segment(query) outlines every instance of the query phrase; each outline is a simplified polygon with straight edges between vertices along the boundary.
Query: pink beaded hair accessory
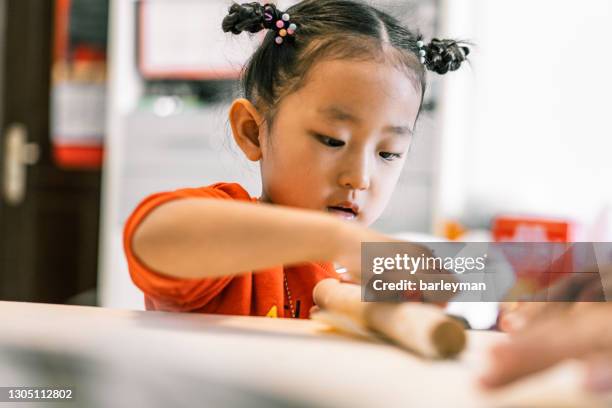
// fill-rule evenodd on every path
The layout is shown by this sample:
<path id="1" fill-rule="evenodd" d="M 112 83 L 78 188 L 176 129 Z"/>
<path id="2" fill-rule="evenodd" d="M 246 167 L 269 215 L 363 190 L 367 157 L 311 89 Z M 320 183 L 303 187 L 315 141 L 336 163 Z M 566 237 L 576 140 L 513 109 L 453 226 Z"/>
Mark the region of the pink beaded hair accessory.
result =
<path id="1" fill-rule="evenodd" d="M 288 36 L 293 36 L 297 29 L 297 25 L 291 22 L 291 16 L 287 13 L 280 13 L 273 4 L 266 4 L 264 7 L 264 25 L 268 27 L 273 28 L 276 32 L 275 43 L 278 45 L 282 45 Z"/>

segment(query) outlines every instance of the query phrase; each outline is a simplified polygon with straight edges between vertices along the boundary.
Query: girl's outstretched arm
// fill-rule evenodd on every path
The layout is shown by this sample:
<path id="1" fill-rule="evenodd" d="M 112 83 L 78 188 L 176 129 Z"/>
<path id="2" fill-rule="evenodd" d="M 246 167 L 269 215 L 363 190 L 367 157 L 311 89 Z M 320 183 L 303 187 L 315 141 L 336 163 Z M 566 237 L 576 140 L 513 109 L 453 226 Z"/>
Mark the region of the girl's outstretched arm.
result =
<path id="1" fill-rule="evenodd" d="M 322 212 L 262 204 L 255 205 L 236 201 L 194 198 L 171 201 L 162 205 L 151 212 L 136 229 L 131 245 L 136 256 L 147 265 L 160 273 L 183 278 L 213 278 L 280 265 L 288 265 L 308 261 L 338 261 L 348 268 L 359 268 L 361 241 L 388 241 L 388 237 L 351 222 L 344 221 Z"/>

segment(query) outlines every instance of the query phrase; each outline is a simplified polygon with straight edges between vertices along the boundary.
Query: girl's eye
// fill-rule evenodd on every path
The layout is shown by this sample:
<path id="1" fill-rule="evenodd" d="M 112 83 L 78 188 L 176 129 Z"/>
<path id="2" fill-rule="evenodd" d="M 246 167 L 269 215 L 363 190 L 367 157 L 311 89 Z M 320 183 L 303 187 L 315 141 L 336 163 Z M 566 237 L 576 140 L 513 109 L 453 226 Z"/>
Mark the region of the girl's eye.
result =
<path id="1" fill-rule="evenodd" d="M 332 147 L 340 147 L 345 145 L 345 142 L 341 140 L 322 135 L 318 134 L 316 136 L 319 141 L 325 145 Z"/>
<path id="2" fill-rule="evenodd" d="M 387 161 L 392 161 L 398 159 L 402 157 L 402 155 L 397 153 L 384 152 L 380 152 L 379 154 L 381 158 L 382 158 Z"/>

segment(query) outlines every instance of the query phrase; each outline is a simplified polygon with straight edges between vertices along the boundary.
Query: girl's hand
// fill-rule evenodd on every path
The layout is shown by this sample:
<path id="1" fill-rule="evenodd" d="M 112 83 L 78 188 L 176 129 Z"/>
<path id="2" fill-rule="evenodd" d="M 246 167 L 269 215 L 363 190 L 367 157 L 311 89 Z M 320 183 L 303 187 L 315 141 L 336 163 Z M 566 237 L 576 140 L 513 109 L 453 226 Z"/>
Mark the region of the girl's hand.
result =
<path id="1" fill-rule="evenodd" d="M 343 240 L 338 247 L 339 249 L 336 261 L 341 265 L 347 269 L 346 277 L 343 280 L 359 284 L 362 279 L 361 263 L 362 243 L 377 242 L 397 243 L 404 245 L 412 245 L 405 242 L 375 231 L 357 224 L 346 223 L 342 234 Z M 415 256 L 425 253 L 426 255 L 432 253 L 429 249 L 413 243 Z"/>
<path id="2" fill-rule="evenodd" d="M 433 257 L 432 251 L 425 246 L 396 239 L 356 224 L 348 224 L 343 235 L 345 239 L 340 248 L 336 261 L 347 269 L 347 273 L 341 276 L 341 281 L 351 283 L 360 284 L 367 275 L 361 269 L 362 243 L 381 242 L 392 244 L 399 244 L 398 251 L 413 257 Z M 454 278 L 452 273 L 442 270 L 431 271 L 420 270 L 411 276 L 403 271 L 389 271 L 380 275 L 376 275 L 377 279 L 382 279 L 388 282 L 394 282 L 408 278 L 416 282 L 421 281 L 433 282 L 443 278 L 447 282 L 452 282 Z M 444 305 L 455 293 L 441 291 L 431 292 L 422 292 L 415 290 L 405 292 L 401 294 L 403 300 L 415 300 Z M 389 257 L 393 254 L 392 250 L 394 246 L 390 245 Z M 392 294 L 380 292 L 381 297 Z"/>

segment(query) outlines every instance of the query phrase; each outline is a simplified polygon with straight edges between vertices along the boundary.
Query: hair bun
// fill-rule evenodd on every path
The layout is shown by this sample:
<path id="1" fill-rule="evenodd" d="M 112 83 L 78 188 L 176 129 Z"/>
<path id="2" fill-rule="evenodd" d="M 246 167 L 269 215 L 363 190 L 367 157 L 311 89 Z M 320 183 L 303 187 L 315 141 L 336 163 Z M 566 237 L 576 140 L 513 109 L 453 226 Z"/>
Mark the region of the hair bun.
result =
<path id="1" fill-rule="evenodd" d="M 450 71 L 454 71 L 460 68 L 461 64 L 466 61 L 471 49 L 463 44 L 453 40 L 445 40 L 433 39 L 430 43 L 425 46 L 426 56 L 426 61 L 425 63 L 428 70 L 433 71 L 439 74 L 445 74 Z"/>
<path id="2" fill-rule="evenodd" d="M 234 34 L 239 34 L 245 31 L 252 33 L 258 32 L 265 28 L 264 25 L 264 6 L 257 2 L 239 4 L 235 3 L 229 8 L 228 15 L 223 19 L 222 26 L 224 32 L 231 32 Z"/>

